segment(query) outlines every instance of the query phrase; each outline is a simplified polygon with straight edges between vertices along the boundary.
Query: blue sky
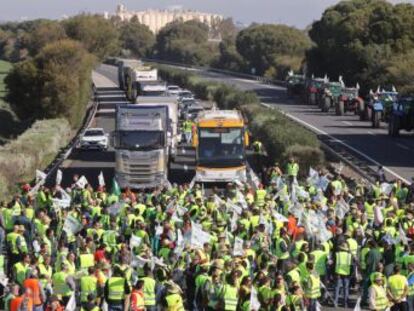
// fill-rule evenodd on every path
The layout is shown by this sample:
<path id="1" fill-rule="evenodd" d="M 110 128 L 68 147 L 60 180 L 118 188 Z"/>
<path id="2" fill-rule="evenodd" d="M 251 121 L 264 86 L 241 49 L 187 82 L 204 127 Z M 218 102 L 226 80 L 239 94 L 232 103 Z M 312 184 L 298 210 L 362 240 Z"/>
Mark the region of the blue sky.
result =
<path id="1" fill-rule="evenodd" d="M 150 8 L 167 8 L 173 6 L 180 6 L 185 8 L 217 13 L 232 17 L 237 21 L 248 24 L 252 22 L 275 23 L 283 23 L 303 28 L 310 24 L 313 20 L 318 19 L 321 15 L 325 8 L 338 2 L 338 0 L 177 0 L 173 1 L 167 0 L 123 0 L 122 3 L 126 5 L 128 9 L 135 10 L 140 10 Z M 82 12 L 93 12 L 114 11 L 116 6 L 121 1 L 103 0 L 1 0 L 0 21 L 11 20 L 42 18 L 60 18 L 66 15 L 73 15 Z M 414 4 L 414 0 L 393 0 L 390 2 L 409 2 Z"/>

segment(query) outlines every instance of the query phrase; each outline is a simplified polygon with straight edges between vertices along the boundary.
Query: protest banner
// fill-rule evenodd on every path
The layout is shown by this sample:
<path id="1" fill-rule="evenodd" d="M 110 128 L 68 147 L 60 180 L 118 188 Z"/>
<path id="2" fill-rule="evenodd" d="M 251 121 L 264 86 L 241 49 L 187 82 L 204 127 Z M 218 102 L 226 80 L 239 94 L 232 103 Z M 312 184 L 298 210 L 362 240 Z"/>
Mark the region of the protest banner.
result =
<path id="1" fill-rule="evenodd" d="M 244 251 L 243 246 L 244 242 L 242 238 L 236 237 L 234 241 L 233 254 L 233 256 L 242 256 L 244 255 Z"/>
<path id="2" fill-rule="evenodd" d="M 63 227 L 63 229 L 67 234 L 72 235 L 76 235 L 82 228 L 83 227 L 79 220 L 74 217 L 70 215 L 67 217 L 66 218 Z"/>

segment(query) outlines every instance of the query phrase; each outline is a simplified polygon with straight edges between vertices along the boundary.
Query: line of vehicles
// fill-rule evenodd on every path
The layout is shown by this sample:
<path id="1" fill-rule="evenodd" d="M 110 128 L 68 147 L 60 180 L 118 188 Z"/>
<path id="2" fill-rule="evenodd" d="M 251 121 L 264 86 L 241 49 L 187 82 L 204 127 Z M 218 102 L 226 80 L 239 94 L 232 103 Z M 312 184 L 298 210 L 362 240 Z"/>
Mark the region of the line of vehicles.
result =
<path id="1" fill-rule="evenodd" d="M 119 86 L 125 93 L 128 103 L 117 105 L 115 112 L 115 130 L 113 134 L 113 145 L 115 152 L 115 177 L 121 188 L 139 189 L 150 188 L 168 184 L 169 165 L 174 162 L 177 155 L 178 148 L 182 147 L 181 139 L 182 135 L 180 124 L 186 120 L 192 120 L 192 139 L 191 144 L 196 150 L 196 167 L 195 182 L 226 182 L 238 180 L 242 182 L 247 181 L 247 163 L 246 148 L 249 144 L 245 121 L 239 111 L 208 110 L 196 100 L 191 92 L 174 85 L 169 85 L 159 78 L 158 70 L 142 63 L 138 60 L 125 60 L 121 59 L 117 61 Z M 86 131 L 81 140 L 81 148 L 107 150 L 109 143 L 108 135 L 101 129 L 94 128 Z M 90 136 L 94 136 L 94 148 L 90 148 L 86 141 L 91 140 Z"/>
<path id="2" fill-rule="evenodd" d="M 354 87 L 347 87 L 341 77 L 336 81 L 330 81 L 328 77 L 320 78 L 314 77 L 308 78 L 304 75 L 295 74 L 290 71 L 286 79 L 287 90 L 288 96 L 300 96 L 304 102 L 310 105 L 316 105 L 324 112 L 335 111 L 336 115 L 341 116 L 348 112 L 353 113 L 358 116 L 361 121 L 370 121 L 373 128 L 379 128 L 382 122 L 387 122 L 389 135 L 394 136 L 398 136 L 401 130 L 410 131 L 414 129 L 414 97 L 408 96 L 401 96 L 394 87 L 388 90 L 378 88 L 375 92 L 371 90 L 365 98 L 360 97 L 360 88 L 358 84 Z"/>

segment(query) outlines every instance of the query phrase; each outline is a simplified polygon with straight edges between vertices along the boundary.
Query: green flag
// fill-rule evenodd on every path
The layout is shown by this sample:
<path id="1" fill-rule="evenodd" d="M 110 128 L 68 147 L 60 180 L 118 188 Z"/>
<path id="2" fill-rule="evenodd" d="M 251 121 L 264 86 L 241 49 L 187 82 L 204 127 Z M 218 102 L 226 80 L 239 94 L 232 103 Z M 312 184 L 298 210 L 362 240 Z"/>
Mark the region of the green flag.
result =
<path id="1" fill-rule="evenodd" d="M 112 183 L 112 189 L 111 194 L 119 196 L 121 194 L 121 190 L 115 178 L 113 178 Z"/>

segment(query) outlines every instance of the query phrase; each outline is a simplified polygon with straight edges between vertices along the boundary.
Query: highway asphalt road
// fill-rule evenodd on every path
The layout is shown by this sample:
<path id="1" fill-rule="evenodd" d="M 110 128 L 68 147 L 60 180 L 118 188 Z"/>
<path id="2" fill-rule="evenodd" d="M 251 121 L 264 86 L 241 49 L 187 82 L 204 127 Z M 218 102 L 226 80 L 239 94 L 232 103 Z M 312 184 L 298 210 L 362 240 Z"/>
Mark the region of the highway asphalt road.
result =
<path id="1" fill-rule="evenodd" d="M 341 145 L 346 145 L 346 148 L 355 155 L 368 161 L 373 169 L 377 169 L 378 164 L 384 166 L 389 179 L 402 178 L 405 182 L 409 183 L 414 175 L 414 134 L 402 131 L 400 137 L 395 138 L 388 136 L 387 124 L 383 123 L 380 129 L 373 129 L 370 122 L 359 121 L 359 117 L 349 113 L 344 116 L 336 116 L 333 109 L 328 113 L 323 113 L 315 106 L 305 105 L 298 100 L 288 98 L 284 87 L 263 84 L 257 81 L 242 79 L 212 72 L 190 69 L 209 80 L 226 83 L 237 87 L 243 90 L 253 91 L 257 93 L 262 103 L 266 104 L 273 108 L 278 108 L 284 112 L 289 116 L 310 129 L 319 135 L 328 135 L 331 139 L 341 141 Z"/>

